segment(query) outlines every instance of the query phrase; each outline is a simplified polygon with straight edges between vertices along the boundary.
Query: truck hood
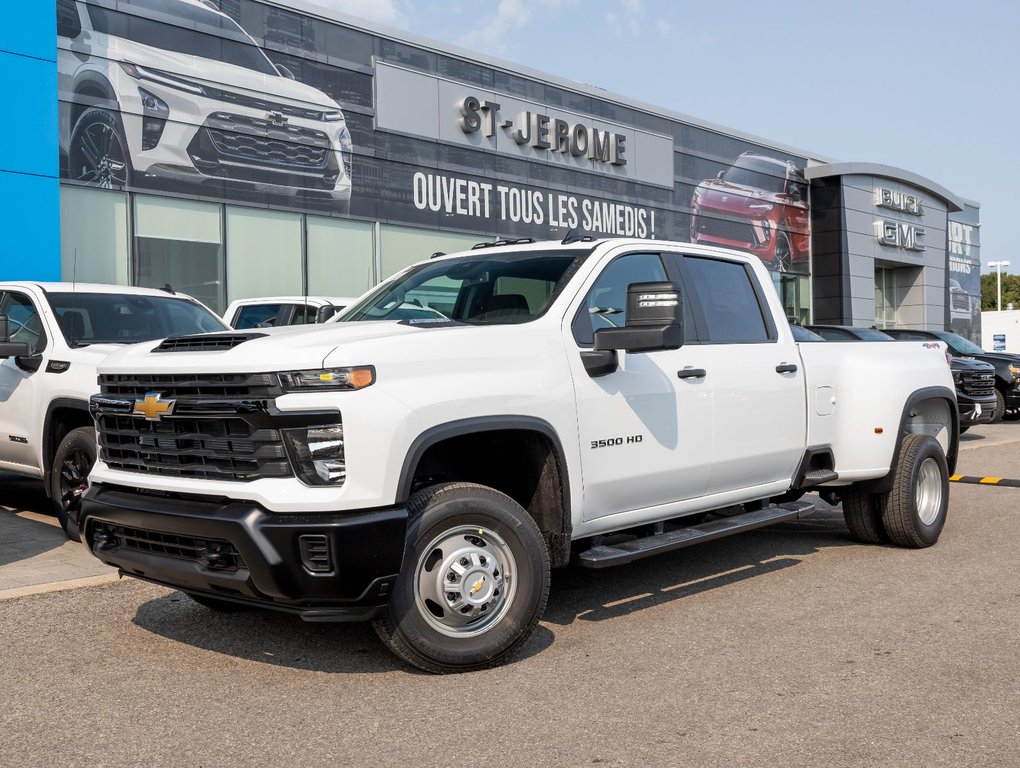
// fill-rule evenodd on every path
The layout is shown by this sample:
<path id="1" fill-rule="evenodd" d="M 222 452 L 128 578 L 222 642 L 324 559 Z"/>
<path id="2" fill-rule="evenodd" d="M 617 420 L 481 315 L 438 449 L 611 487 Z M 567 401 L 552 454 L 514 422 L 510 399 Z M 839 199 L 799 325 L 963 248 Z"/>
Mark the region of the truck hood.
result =
<path id="1" fill-rule="evenodd" d="M 123 349 L 107 357 L 99 367 L 99 373 L 220 372 L 258 372 L 314 369 L 329 366 L 374 364 L 374 351 L 386 348 L 388 358 L 393 356 L 395 345 L 409 357 L 422 336 L 438 334 L 484 333 L 487 329 L 469 325 L 461 326 L 426 327 L 403 324 L 397 321 L 367 321 L 344 323 L 330 323 L 313 326 L 293 326 L 207 334 L 195 337 L 203 339 L 234 336 L 251 337 L 227 350 L 153 352 L 162 341 L 148 342 Z"/>
<path id="2" fill-rule="evenodd" d="M 984 354 L 972 356 L 976 359 L 986 361 L 990 363 L 1011 364 L 1020 368 L 1020 355 L 1008 353 L 990 352 L 986 351 Z"/>

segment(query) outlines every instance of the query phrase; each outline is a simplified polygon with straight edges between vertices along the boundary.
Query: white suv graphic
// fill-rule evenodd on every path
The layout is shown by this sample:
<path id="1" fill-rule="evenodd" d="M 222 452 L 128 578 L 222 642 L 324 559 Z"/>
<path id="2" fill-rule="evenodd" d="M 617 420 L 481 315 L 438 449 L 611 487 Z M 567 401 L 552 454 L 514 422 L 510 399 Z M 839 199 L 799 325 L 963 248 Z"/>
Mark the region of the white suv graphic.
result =
<path id="1" fill-rule="evenodd" d="M 230 18 L 201 0 L 137 0 L 117 6 L 72 0 L 57 0 L 59 89 L 61 96 L 61 148 L 67 158 L 67 172 L 70 179 L 105 187 L 137 185 L 141 178 L 213 186 L 219 198 L 258 194 L 300 195 L 304 203 L 326 202 L 334 212 L 347 213 L 350 204 L 352 141 L 340 106 L 323 92 L 294 80 L 290 71 L 271 62 L 252 37 Z"/>

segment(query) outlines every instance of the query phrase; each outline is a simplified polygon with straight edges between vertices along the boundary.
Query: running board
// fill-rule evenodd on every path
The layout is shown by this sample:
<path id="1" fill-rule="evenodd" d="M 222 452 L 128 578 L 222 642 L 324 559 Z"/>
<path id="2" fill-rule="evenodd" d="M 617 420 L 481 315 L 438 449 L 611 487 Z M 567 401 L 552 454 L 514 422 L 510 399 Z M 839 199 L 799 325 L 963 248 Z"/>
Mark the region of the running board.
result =
<path id="1" fill-rule="evenodd" d="M 766 526 L 807 516 L 815 510 L 815 505 L 808 501 L 795 501 L 698 524 L 609 545 L 597 545 L 579 554 L 578 559 L 579 566 L 590 568 L 601 568 L 629 563 L 635 560 Z"/>

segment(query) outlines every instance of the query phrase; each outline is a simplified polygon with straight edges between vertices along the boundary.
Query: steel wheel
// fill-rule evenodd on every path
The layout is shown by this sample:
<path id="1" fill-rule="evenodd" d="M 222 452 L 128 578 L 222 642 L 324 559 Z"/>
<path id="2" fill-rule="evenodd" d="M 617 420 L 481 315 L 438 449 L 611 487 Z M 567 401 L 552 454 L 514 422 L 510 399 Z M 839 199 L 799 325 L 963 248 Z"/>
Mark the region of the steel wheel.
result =
<path id="1" fill-rule="evenodd" d="M 920 521 L 925 525 L 931 525 L 940 514 L 942 507 L 942 477 L 939 466 L 934 458 L 929 457 L 923 461 L 918 471 L 915 492 L 917 507 L 917 511 Z"/>
<path id="2" fill-rule="evenodd" d="M 482 634 L 499 622 L 512 602 L 516 588 L 515 572 L 516 565 L 513 553 L 501 537 L 490 530 L 468 526 L 459 526 L 440 535 L 425 548 L 416 566 L 414 580 L 416 606 L 427 623 L 440 633 L 453 637 L 472 637 Z"/>

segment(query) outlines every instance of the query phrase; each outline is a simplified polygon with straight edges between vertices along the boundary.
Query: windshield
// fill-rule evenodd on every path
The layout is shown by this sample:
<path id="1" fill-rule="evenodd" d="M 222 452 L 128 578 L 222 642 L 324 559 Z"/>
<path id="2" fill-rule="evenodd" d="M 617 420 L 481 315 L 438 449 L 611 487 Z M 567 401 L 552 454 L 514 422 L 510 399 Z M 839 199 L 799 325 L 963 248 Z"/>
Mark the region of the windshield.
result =
<path id="1" fill-rule="evenodd" d="M 934 334 L 944 341 L 959 354 L 972 355 L 986 354 L 986 352 L 980 347 L 959 335 L 947 332 L 940 332 L 936 331 Z"/>
<path id="2" fill-rule="evenodd" d="M 132 41 L 144 45 L 182 54 L 219 61 L 253 70 L 268 75 L 279 76 L 279 72 L 245 32 L 230 18 L 209 8 L 183 0 L 132 0 L 131 5 L 164 18 L 163 20 L 87 5 L 90 20 L 96 32 Z"/>
<path id="3" fill-rule="evenodd" d="M 476 255 L 443 260 L 415 267 L 384 284 L 346 312 L 337 322 L 376 320 L 402 320 L 412 324 L 425 324 L 450 321 L 492 325 L 515 324 L 531 321 L 543 313 L 556 297 L 569 275 L 569 266 L 589 252 L 532 252 Z"/>
<path id="4" fill-rule="evenodd" d="M 778 164 L 761 159 L 745 156 L 741 156 L 722 174 L 721 179 L 732 184 L 740 185 L 775 193 L 783 193 L 785 189 L 785 175 L 775 175 L 782 172 L 782 167 Z"/>
<path id="5" fill-rule="evenodd" d="M 221 320 L 204 307 L 190 299 L 143 295 L 96 293 L 50 293 L 48 297 L 62 332 L 69 346 L 80 347 L 102 343 L 130 344 L 175 336 L 230 330 Z"/>

